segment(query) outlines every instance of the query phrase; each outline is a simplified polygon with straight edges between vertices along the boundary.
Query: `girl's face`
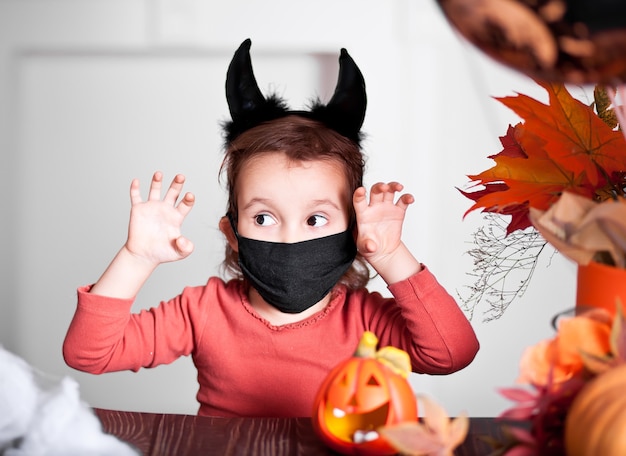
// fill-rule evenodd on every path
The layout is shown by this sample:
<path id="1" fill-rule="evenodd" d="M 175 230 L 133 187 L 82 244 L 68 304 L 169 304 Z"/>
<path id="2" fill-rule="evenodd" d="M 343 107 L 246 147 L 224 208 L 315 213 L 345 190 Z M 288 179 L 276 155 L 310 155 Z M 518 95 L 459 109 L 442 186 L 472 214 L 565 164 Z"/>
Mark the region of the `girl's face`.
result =
<path id="1" fill-rule="evenodd" d="M 290 161 L 282 152 L 269 152 L 250 159 L 241 169 L 236 186 L 238 213 L 237 229 L 241 236 L 257 240 L 287 243 L 293 243 L 338 233 L 346 230 L 348 226 L 348 208 L 351 201 L 347 191 L 347 181 L 339 164 L 331 160 L 321 160 L 301 162 Z"/>

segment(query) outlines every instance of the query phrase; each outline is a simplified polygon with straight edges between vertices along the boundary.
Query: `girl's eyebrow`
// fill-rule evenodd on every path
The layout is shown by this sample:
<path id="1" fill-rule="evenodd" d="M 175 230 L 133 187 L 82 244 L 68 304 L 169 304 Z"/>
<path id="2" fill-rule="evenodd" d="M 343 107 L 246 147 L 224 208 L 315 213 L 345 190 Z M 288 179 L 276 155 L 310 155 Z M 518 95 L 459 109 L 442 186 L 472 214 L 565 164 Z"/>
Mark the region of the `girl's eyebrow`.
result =
<path id="1" fill-rule="evenodd" d="M 338 210 L 341 210 L 341 208 L 337 203 L 330 199 L 318 199 L 311 201 L 312 202 L 308 205 L 311 207 L 316 207 L 321 206 L 328 205 Z"/>
<path id="2" fill-rule="evenodd" d="M 244 205 L 242 209 L 244 210 L 249 208 L 257 204 L 270 205 L 272 200 L 265 198 L 256 197 L 251 199 L 248 203 Z"/>
<path id="3" fill-rule="evenodd" d="M 330 199 L 325 198 L 323 199 L 316 199 L 311 201 L 308 205 L 310 207 L 317 207 L 321 206 L 328 205 L 338 210 L 341 210 L 341 208 L 337 203 Z M 242 210 L 245 210 L 257 204 L 272 206 L 272 200 L 267 198 L 256 197 L 253 198 L 242 207 Z"/>

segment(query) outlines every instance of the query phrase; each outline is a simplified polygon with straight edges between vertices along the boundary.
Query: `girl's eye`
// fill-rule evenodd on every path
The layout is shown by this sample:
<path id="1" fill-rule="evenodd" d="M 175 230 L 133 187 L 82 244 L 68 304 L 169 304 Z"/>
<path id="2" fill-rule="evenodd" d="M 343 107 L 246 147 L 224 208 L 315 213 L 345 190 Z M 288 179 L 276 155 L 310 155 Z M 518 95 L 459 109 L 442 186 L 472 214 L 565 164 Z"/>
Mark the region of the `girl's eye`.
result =
<path id="1" fill-rule="evenodd" d="M 276 222 L 272 217 L 267 214 L 260 214 L 255 216 L 255 222 L 257 225 L 264 226 L 269 226 L 274 225 L 277 223 Z"/>
<path id="2" fill-rule="evenodd" d="M 312 226 L 318 227 L 326 225 L 328 221 L 325 216 L 317 215 L 312 215 L 306 220 L 307 225 Z"/>

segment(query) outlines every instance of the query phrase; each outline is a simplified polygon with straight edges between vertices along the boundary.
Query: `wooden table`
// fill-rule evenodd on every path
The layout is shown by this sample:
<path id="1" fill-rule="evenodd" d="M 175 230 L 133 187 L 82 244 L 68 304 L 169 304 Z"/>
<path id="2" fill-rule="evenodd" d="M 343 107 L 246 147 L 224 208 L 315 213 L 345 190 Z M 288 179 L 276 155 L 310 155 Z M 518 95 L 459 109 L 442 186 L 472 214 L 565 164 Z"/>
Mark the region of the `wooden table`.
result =
<path id="1" fill-rule="evenodd" d="M 309 418 L 224 418 L 183 415 L 117 411 L 102 409 L 94 409 L 103 424 L 104 431 L 114 435 L 136 447 L 142 454 L 154 456 L 169 455 L 184 456 L 207 455 L 265 455 L 269 456 L 298 455 L 331 455 L 336 454 L 323 445 L 314 432 Z M 481 435 L 498 439 L 502 438 L 501 428 L 494 418 L 471 418 L 469 435 L 463 444 L 454 453 L 458 456 L 484 456 L 490 453 L 490 447 L 480 439 Z"/>

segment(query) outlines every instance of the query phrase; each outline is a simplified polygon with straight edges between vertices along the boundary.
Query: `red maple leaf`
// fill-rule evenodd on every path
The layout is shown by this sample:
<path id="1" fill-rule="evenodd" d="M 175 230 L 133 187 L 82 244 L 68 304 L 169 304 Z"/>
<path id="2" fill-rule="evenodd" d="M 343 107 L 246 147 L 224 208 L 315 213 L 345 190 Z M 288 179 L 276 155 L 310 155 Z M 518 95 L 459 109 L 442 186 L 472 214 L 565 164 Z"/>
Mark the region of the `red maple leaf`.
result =
<path id="1" fill-rule="evenodd" d="M 472 182 L 471 191 L 460 191 L 475 202 L 466 213 L 482 208 L 482 212 L 493 212 L 513 216 L 507 228 L 507 233 L 530 226 L 527 208 L 532 207 L 545 211 L 556 201 L 564 189 L 593 199 L 608 193 L 606 187 L 621 189 L 620 182 L 612 182 L 626 170 L 626 142 L 622 133 L 611 128 L 588 106 L 573 97 L 562 84 L 537 82 L 549 93 L 549 104 L 544 104 L 523 94 L 496 99 L 517 113 L 524 121 L 509 127 L 506 135 L 500 138 L 503 149 L 497 154 L 488 157 L 496 162 L 493 167 L 478 174 L 468 176 Z"/>

